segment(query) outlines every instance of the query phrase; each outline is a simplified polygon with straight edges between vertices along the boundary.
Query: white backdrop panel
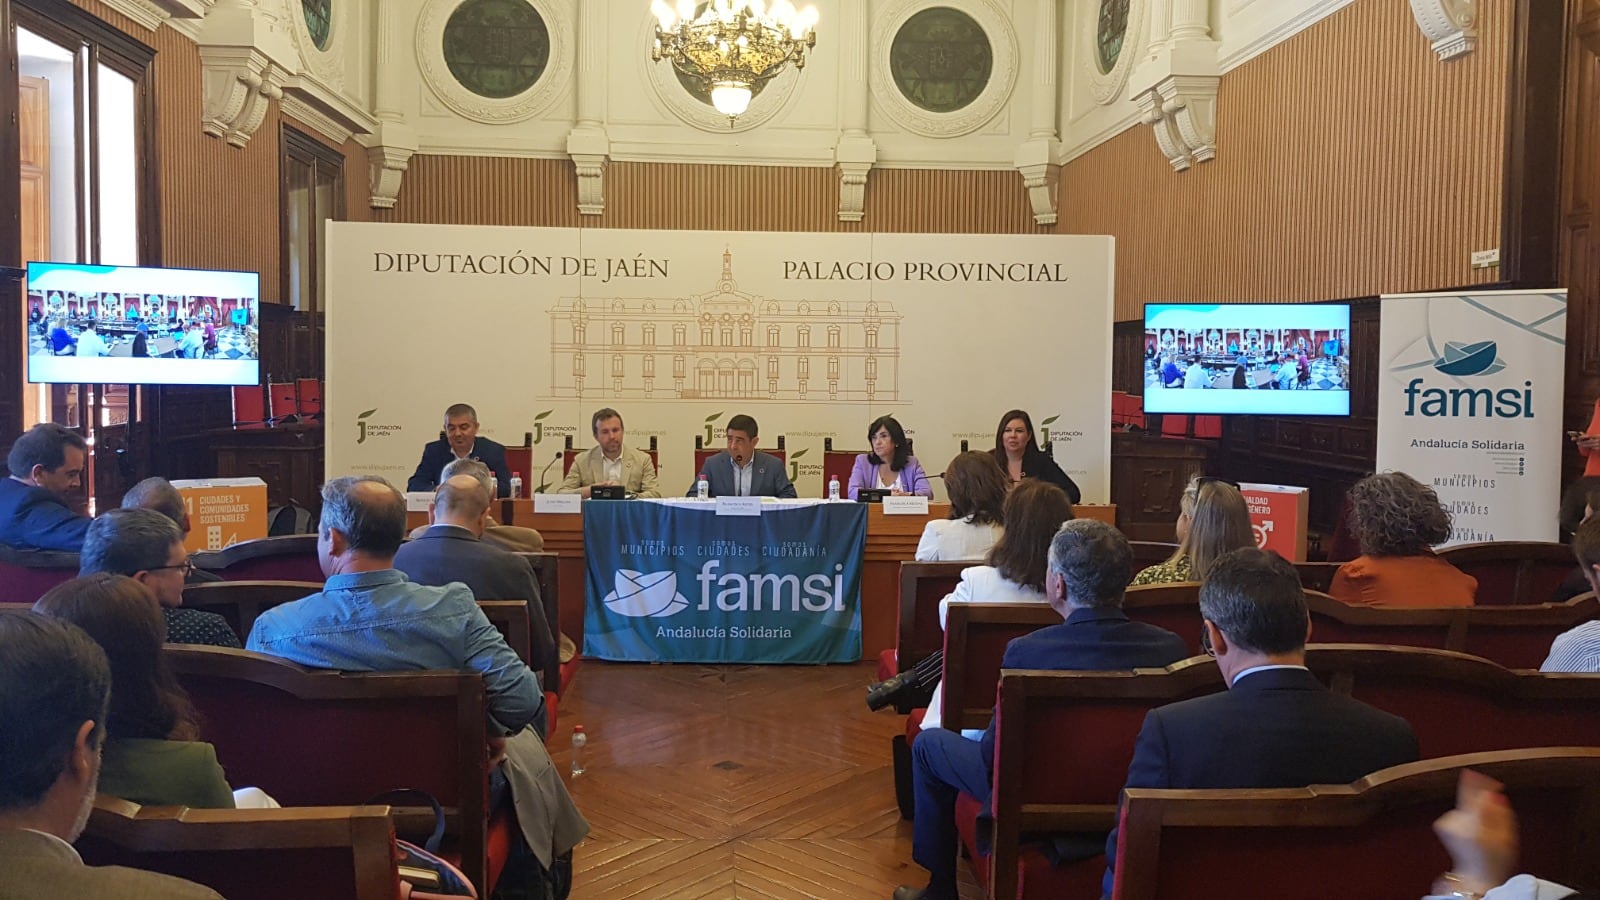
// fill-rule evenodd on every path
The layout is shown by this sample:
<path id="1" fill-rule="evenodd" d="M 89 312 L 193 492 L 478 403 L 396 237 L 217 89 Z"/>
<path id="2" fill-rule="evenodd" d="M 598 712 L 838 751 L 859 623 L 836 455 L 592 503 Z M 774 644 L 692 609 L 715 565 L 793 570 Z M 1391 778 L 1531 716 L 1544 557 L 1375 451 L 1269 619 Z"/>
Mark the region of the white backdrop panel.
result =
<path id="1" fill-rule="evenodd" d="M 401 483 L 413 471 L 424 443 L 437 437 L 445 406 L 464 401 L 478 408 L 483 434 L 510 445 L 535 431 L 535 472 L 522 474 L 531 491 L 568 434 L 579 449 L 593 445 L 588 418 L 598 407 L 614 406 L 624 415 L 630 446 L 658 437 L 663 492 L 688 490 L 696 434 L 720 448 L 726 419 L 743 411 L 760 422 L 760 447 L 771 450 L 782 434 L 800 495 L 821 496 L 823 440 L 842 450 L 865 450 L 867 424 L 891 413 L 906 427 L 928 472 L 940 473 L 965 437 L 974 449 L 990 448 L 999 415 L 1011 406 L 1026 409 L 1055 443 L 1055 458 L 1082 487 L 1086 502 L 1108 502 L 1113 243 L 1107 236 L 851 235 L 328 223 L 327 474 L 375 473 Z M 546 481 L 559 481 L 559 462 Z"/>

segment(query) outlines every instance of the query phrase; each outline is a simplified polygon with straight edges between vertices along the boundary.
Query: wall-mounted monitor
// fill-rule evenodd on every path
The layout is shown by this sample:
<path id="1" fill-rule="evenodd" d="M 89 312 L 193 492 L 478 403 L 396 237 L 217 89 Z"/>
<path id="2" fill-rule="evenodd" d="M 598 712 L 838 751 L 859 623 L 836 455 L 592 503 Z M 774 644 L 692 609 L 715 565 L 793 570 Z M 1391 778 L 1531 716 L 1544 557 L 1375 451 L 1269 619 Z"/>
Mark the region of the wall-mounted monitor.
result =
<path id="1" fill-rule="evenodd" d="M 259 277 L 258 273 L 32 262 L 28 263 L 24 311 L 28 348 L 28 381 L 36 383 L 102 383 L 210 385 L 251 385 L 259 383 Z"/>
<path id="2" fill-rule="evenodd" d="M 1308 304 L 1146 304 L 1143 358 L 1145 413 L 1203 414 L 1348 415 L 1350 407 L 1349 303 L 1312 303 Z"/>

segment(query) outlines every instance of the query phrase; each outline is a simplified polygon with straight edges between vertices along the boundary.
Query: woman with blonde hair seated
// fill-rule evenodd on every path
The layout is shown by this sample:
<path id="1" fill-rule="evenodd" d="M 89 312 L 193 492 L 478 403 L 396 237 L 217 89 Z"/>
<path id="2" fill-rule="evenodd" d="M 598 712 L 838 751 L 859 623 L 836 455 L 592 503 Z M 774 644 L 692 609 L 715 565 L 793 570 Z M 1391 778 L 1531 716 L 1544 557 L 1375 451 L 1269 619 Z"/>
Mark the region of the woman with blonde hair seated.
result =
<path id="1" fill-rule="evenodd" d="M 1197 476 L 1189 482 L 1180 499 L 1180 514 L 1174 527 L 1179 547 L 1168 560 L 1139 572 L 1131 582 L 1134 586 L 1203 580 L 1213 561 L 1232 550 L 1256 546 L 1247 506 L 1237 486 L 1214 477 Z"/>
<path id="2" fill-rule="evenodd" d="M 1452 533 L 1451 517 L 1432 488 L 1401 472 L 1371 475 L 1353 486 L 1349 493 L 1351 528 L 1360 545 L 1362 556 L 1345 564 L 1336 572 L 1329 593 L 1337 599 L 1352 605 L 1409 608 L 1461 607 L 1474 605 L 1477 581 L 1434 554 L 1431 547 L 1449 540 Z"/>
<path id="3" fill-rule="evenodd" d="M 234 808 L 238 805 L 211 744 L 199 742 L 198 715 L 163 654 L 167 628 L 158 602 L 149 588 L 129 577 L 102 573 L 70 580 L 49 590 L 33 607 L 37 613 L 78 626 L 103 648 L 111 666 L 112 688 L 98 792 L 144 805 L 201 808 Z M 277 806 L 256 789 L 244 789 L 239 799 L 249 806 Z"/>

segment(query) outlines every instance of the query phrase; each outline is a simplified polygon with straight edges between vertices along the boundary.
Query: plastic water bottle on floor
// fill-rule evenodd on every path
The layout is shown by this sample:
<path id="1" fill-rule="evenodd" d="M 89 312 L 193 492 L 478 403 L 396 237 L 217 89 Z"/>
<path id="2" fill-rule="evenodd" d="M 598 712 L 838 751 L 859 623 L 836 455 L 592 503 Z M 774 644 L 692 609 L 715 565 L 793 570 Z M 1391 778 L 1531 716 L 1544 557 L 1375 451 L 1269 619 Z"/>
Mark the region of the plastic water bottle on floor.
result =
<path id="1" fill-rule="evenodd" d="M 583 757 L 587 741 L 587 737 L 583 725 L 575 726 L 571 741 L 571 775 L 576 776 L 583 774 L 586 768 Z"/>
<path id="2" fill-rule="evenodd" d="M 701 501 L 705 501 L 709 499 L 709 484 L 707 475 L 703 472 L 699 476 L 696 483 L 696 489 L 697 499 Z"/>
<path id="3" fill-rule="evenodd" d="M 513 472 L 510 482 L 510 499 L 518 499 L 522 498 L 523 482 L 520 472 Z"/>
<path id="4" fill-rule="evenodd" d="M 840 498 L 840 483 L 838 477 L 835 475 L 830 477 L 828 484 L 828 499 L 831 501 L 838 501 Z"/>

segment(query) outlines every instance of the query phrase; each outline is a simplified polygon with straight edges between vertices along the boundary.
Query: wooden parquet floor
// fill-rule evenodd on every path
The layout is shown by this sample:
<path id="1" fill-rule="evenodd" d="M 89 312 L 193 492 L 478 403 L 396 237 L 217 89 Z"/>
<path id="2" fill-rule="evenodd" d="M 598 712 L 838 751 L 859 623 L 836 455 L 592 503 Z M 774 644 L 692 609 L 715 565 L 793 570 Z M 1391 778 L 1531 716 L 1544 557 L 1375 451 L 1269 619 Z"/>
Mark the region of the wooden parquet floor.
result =
<path id="1" fill-rule="evenodd" d="M 590 737 L 585 753 L 587 772 L 567 782 L 592 831 L 575 852 L 573 900 L 686 900 L 692 898 L 871 900 L 888 897 L 899 883 L 923 884 L 927 873 L 911 861 L 911 826 L 900 819 L 894 799 L 890 739 L 903 728 L 903 716 L 868 712 L 862 697 L 875 672 L 871 664 L 820 667 L 609 664 L 588 659 L 562 702 L 558 732 L 548 743 L 563 774 L 569 770 L 571 728 L 581 723 Z M 963 900 L 979 900 L 983 896 L 968 872 L 963 872 Z"/>

